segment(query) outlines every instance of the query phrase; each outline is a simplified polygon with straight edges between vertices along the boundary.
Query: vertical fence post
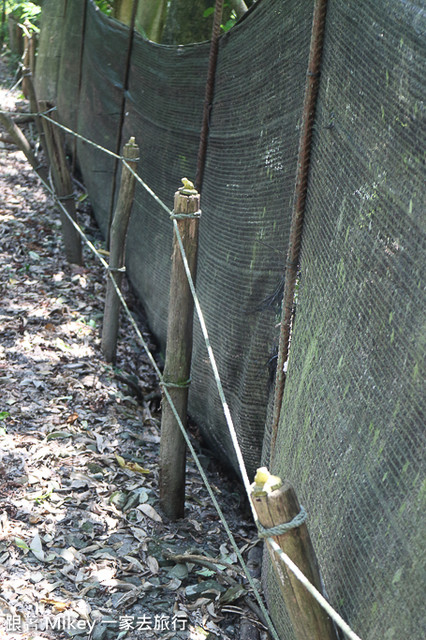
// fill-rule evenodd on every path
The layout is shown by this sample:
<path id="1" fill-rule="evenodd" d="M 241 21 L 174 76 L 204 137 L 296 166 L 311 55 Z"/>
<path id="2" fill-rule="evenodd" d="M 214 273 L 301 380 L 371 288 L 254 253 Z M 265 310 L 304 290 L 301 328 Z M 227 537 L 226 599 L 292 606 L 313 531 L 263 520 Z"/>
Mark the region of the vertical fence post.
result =
<path id="1" fill-rule="evenodd" d="M 187 407 L 192 349 L 193 319 L 193 301 L 176 236 L 174 232 L 170 288 L 166 357 L 163 375 L 164 383 L 184 425 L 187 420 Z M 168 400 L 163 397 L 160 451 L 160 504 L 166 515 L 173 521 L 184 516 L 186 444 Z M 198 245 L 198 232 L 200 204 L 200 196 L 189 181 L 183 179 L 184 186 L 174 194 L 174 213 L 192 277 L 195 282 Z"/>
<path id="2" fill-rule="evenodd" d="M 45 156 L 46 162 L 48 162 L 49 156 L 45 140 L 45 136 L 41 116 L 39 115 L 39 103 L 37 99 L 36 93 L 33 80 L 33 72 L 31 67 L 23 67 L 22 72 L 27 84 L 27 95 L 32 113 L 36 114 L 34 117 L 36 126 L 39 136 L 41 146 Z M 33 36 L 30 40 L 33 41 Z"/>
<path id="3" fill-rule="evenodd" d="M 72 220 L 77 221 L 72 181 L 66 158 L 64 140 L 61 130 L 56 126 L 44 118 L 42 118 L 42 123 L 45 142 L 48 153 L 53 182 L 56 194 Z M 61 209 L 60 213 L 62 225 L 62 232 L 66 257 L 69 263 L 82 264 L 82 258 L 81 237 L 69 219 Z M 50 106 L 46 101 L 39 101 L 39 106 L 40 112 L 47 111 Z M 49 117 L 54 120 L 53 111 Z"/>
<path id="4" fill-rule="evenodd" d="M 29 97 L 28 86 L 27 74 L 26 76 L 25 70 L 30 68 L 30 35 L 26 29 L 23 32 L 24 52 L 21 60 L 22 62 L 22 75 L 23 73 L 22 82 L 22 92 L 27 100 Z"/>
<path id="5" fill-rule="evenodd" d="M 125 246 L 128 226 L 134 197 L 135 185 L 135 177 L 128 168 L 123 163 L 119 193 L 111 228 L 110 241 L 110 256 L 109 267 L 117 286 L 121 289 L 125 260 Z M 106 362 L 114 362 L 116 357 L 116 350 L 119 322 L 120 302 L 112 281 L 109 277 L 107 283 L 101 345 Z M 139 157 L 139 148 L 132 136 L 129 141 L 123 148 L 123 157 L 132 169 L 136 170 Z"/>
<path id="6" fill-rule="evenodd" d="M 260 469 L 256 475 L 255 482 L 252 486 L 251 500 L 261 525 L 267 530 L 282 524 L 285 533 L 271 532 L 271 536 L 282 550 L 298 567 L 310 582 L 322 593 L 323 591 L 319 567 L 308 530 L 304 520 L 304 514 L 294 490 L 288 483 L 283 485 L 280 478 L 270 475 L 266 469 Z M 277 574 L 279 586 L 296 635 L 297 640 L 338 640 L 333 622 L 326 612 L 305 588 L 302 584 L 270 547 L 266 540 L 272 563 Z"/>
<path id="7" fill-rule="evenodd" d="M 23 44 L 23 53 L 21 58 L 22 68 L 22 92 L 27 99 L 29 98 L 28 77 L 28 69 L 34 74 L 35 66 L 35 36 L 32 32 L 30 23 L 26 20 L 24 23 L 19 25 L 22 34 Z"/>
<path id="8" fill-rule="evenodd" d="M 4 42 L 5 33 L 6 25 L 6 0 L 3 0 L 2 4 L 1 15 L 1 20 L 0 41 L 0 49 L 2 49 Z"/>

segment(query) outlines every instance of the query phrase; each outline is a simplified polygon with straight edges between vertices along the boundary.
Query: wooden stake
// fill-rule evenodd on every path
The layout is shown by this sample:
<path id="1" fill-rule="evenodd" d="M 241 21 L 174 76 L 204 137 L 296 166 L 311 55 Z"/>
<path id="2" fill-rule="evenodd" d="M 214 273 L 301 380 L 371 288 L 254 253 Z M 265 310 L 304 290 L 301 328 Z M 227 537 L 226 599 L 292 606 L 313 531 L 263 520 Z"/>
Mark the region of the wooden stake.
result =
<path id="1" fill-rule="evenodd" d="M 47 162 L 48 160 L 48 150 L 46 145 L 45 136 L 43 128 L 42 119 L 40 115 L 38 115 L 39 111 L 39 106 L 33 81 L 33 75 L 31 67 L 23 67 L 22 71 L 23 75 L 26 80 L 27 96 L 30 103 L 30 111 L 35 114 L 34 119 L 39 136 L 41 146 L 42 148 Z M 33 38 L 29 41 L 33 43 Z M 16 117 L 14 122 L 17 122 Z"/>
<path id="2" fill-rule="evenodd" d="M 325 611 L 275 553 L 270 547 L 266 539 L 267 544 L 273 566 L 276 572 L 280 589 L 295 632 L 297 640 L 337 640 L 337 636 L 333 622 Z M 272 486 L 252 485 L 251 500 L 258 516 L 260 523 L 267 529 L 283 523 L 291 522 L 300 512 L 300 505 L 294 490 L 288 483 L 276 489 Z M 281 535 L 271 536 L 275 541 L 316 588 L 323 593 L 319 567 L 306 524 L 304 523 Z M 281 480 L 277 478 L 279 485 Z"/>
<path id="3" fill-rule="evenodd" d="M 34 74 L 35 66 L 35 48 L 34 35 L 32 32 L 30 23 L 26 20 L 23 24 L 19 24 L 22 34 L 24 49 L 21 60 L 22 62 L 22 74 L 23 78 L 22 83 L 22 92 L 27 99 L 29 98 L 28 79 L 28 73 L 25 72 L 29 70 Z"/>
<path id="4" fill-rule="evenodd" d="M 67 211 L 72 220 L 77 221 L 71 176 L 66 159 L 64 140 L 61 130 L 56 126 L 42 117 L 42 123 L 52 176 L 56 194 Z M 62 232 L 65 248 L 65 252 L 68 262 L 78 264 L 82 264 L 82 258 L 81 239 L 79 234 L 61 208 L 60 212 L 62 225 Z M 44 101 L 39 101 L 39 106 L 40 112 L 47 111 L 51 105 Z M 52 112 L 49 117 L 54 118 L 54 112 Z"/>
<path id="5" fill-rule="evenodd" d="M 117 286 L 121 289 L 122 280 L 125 261 L 125 247 L 127 231 L 134 197 L 135 185 L 135 177 L 123 163 L 118 199 L 111 227 L 110 238 L 110 257 L 109 266 Z M 108 277 L 105 305 L 101 347 L 106 361 L 114 363 L 116 356 L 116 350 L 119 322 L 120 301 L 111 279 Z M 123 148 L 123 155 L 132 169 L 136 171 L 139 154 L 139 148 L 133 136 Z"/>
<path id="6" fill-rule="evenodd" d="M 187 407 L 192 349 L 193 317 L 193 301 L 176 236 L 174 233 L 171 273 L 166 358 L 163 376 L 173 403 L 184 425 L 187 421 Z M 163 397 L 160 451 L 160 503 L 166 515 L 173 521 L 184 516 L 185 469 L 186 444 L 174 414 L 166 397 Z M 191 216 L 176 219 L 192 277 L 195 283 L 198 243 L 198 218 L 192 216 L 200 209 L 200 196 L 189 181 L 183 178 L 184 187 L 177 191 L 174 198 L 174 215 Z"/>
<path id="7" fill-rule="evenodd" d="M 24 51 L 22 58 L 22 70 L 23 74 L 22 85 L 22 92 L 27 99 L 29 98 L 27 73 L 26 75 L 25 70 L 30 68 L 30 46 L 31 38 L 27 31 L 27 30 L 23 31 Z"/>

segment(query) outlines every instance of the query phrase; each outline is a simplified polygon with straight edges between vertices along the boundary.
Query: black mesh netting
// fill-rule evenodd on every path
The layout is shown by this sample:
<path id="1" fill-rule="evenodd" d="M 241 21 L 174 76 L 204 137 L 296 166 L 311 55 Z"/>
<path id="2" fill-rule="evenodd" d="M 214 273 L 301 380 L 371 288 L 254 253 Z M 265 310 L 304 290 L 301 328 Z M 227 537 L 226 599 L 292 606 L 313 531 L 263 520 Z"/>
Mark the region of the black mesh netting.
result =
<path id="1" fill-rule="evenodd" d="M 421 386 L 424 375 L 423 279 L 425 234 L 422 225 L 422 154 L 424 150 L 424 99 L 420 77 L 424 60 L 424 8 L 403 0 L 364 3 L 330 0 L 309 184 L 296 315 L 282 415 L 278 433 L 273 470 L 292 482 L 309 513 L 309 524 L 331 602 L 365 640 L 423 638 L 420 565 L 422 529 L 420 502 L 424 498 Z M 268 362 L 274 354 L 283 273 L 290 225 L 300 123 L 309 48 L 313 1 L 261 0 L 234 29 L 221 38 L 203 187 L 197 289 L 249 473 L 258 465 L 263 445 L 267 462 L 269 431 L 263 439 L 269 380 Z M 39 98 L 57 101 L 61 121 L 114 152 L 133 135 L 142 150 L 138 173 L 169 207 L 182 177 L 194 178 L 210 45 L 160 46 L 135 36 L 131 50 L 128 29 L 100 14 L 91 2 L 45 0 L 41 52 L 37 66 Z M 165 346 L 172 226 L 165 211 L 138 184 L 128 240 L 128 275 L 144 303 L 151 327 Z M 189 410 L 217 454 L 237 466 L 197 322 Z M 116 161 L 83 142 L 77 143 L 78 159 L 101 229 L 106 232 L 115 190 Z M 283 639 L 293 637 L 274 578 L 267 577 L 268 601 Z M 48 42 L 54 59 L 47 55 Z"/>
<path id="2" fill-rule="evenodd" d="M 85 21 L 85 0 L 73 0 L 68 6 L 62 23 L 61 34 L 62 49 L 58 77 L 58 88 L 56 101 L 62 122 L 74 131 L 78 129 L 79 110 L 78 106 L 82 76 L 82 63 L 84 51 Z M 76 142 L 71 136 L 67 136 L 67 141 L 74 151 Z"/>
<path id="3" fill-rule="evenodd" d="M 123 140 L 134 134 L 140 145 L 140 160 L 139 173 L 166 205 L 172 208 L 174 192 L 182 185 L 181 178 L 186 177 L 194 179 L 202 113 L 209 47 L 208 44 L 182 47 L 162 46 L 146 41 L 137 34 L 132 54 L 129 89 L 126 101 L 126 114 Z M 128 264 L 131 280 L 141 296 L 152 328 L 164 347 L 166 338 L 172 239 L 172 225 L 167 213 L 139 183 L 136 188 L 135 201 L 130 224 L 128 240 Z"/>
<path id="4" fill-rule="evenodd" d="M 45 27 L 41 29 L 38 46 L 36 64 L 36 79 L 38 98 L 42 100 L 51 101 L 55 102 L 57 98 L 58 80 L 58 76 L 61 63 L 62 41 L 61 37 L 63 26 L 66 4 L 66 0 L 56 0 L 56 2 L 49 2 L 46 8 L 46 12 L 42 14 L 42 23 Z"/>
<path id="5" fill-rule="evenodd" d="M 279 288 L 288 239 L 298 140 L 297 125 L 302 104 L 310 33 L 311 5 L 295 1 L 288 2 L 265 2 L 247 19 L 221 40 L 202 196 L 203 219 L 200 225 L 200 256 L 197 286 L 202 307 L 206 311 L 208 329 L 243 452 L 251 475 L 258 464 L 262 445 L 268 384 L 268 361 L 273 357 L 279 299 L 270 305 L 265 302 Z M 205 426 L 206 434 L 215 451 L 225 448 L 228 459 L 233 449 L 222 415 L 221 408 L 199 329 L 195 334 L 193 387 L 189 409 Z"/>
<path id="6" fill-rule="evenodd" d="M 77 106 L 78 114 L 78 131 L 88 139 L 113 152 L 120 153 L 120 125 L 122 112 L 123 90 L 129 36 L 127 28 L 118 22 L 110 20 L 89 2 L 85 23 L 84 47 L 82 57 L 81 87 Z M 107 232 L 114 195 L 115 177 L 117 162 L 115 158 L 107 155 L 83 142 L 78 142 L 78 161 L 99 223 L 103 233 Z"/>
<path id="7" fill-rule="evenodd" d="M 211 113 L 208 154 L 203 187 L 198 270 L 198 290 L 228 400 L 249 472 L 253 473 L 260 461 L 269 381 L 268 362 L 273 355 L 279 299 L 270 305 L 264 302 L 278 289 L 281 282 L 291 214 L 291 200 L 296 162 L 298 132 L 308 53 L 312 5 L 265 1 L 221 41 L 214 103 Z M 63 55 L 59 71 L 58 107 L 62 121 L 113 152 L 133 134 L 141 148 L 139 174 L 164 202 L 171 206 L 182 177 L 195 178 L 210 43 L 186 46 L 159 46 L 136 35 L 131 51 L 127 92 L 123 92 L 129 37 L 128 29 L 102 15 L 90 2 L 83 20 L 84 0 L 68 3 L 61 33 Z M 143 302 L 152 328 L 164 346 L 166 333 L 172 226 L 162 207 L 138 184 L 127 243 L 129 276 Z M 190 412 L 217 453 L 235 467 L 236 463 L 203 340 L 196 324 Z M 78 159 L 101 229 L 106 232 L 114 191 L 115 160 L 85 143 L 78 142 Z M 44 22 L 50 7 L 46 4 Z"/>
<path id="8" fill-rule="evenodd" d="M 291 480 L 308 512 L 309 524 L 330 599 L 362 638 L 425 638 L 421 558 L 424 551 L 424 425 L 424 396 L 425 240 L 422 160 L 425 146 L 424 111 L 424 41 L 421 36 L 425 15 L 411 3 L 397 2 L 364 3 L 329 1 L 321 81 L 302 247 L 301 275 L 281 423 L 277 440 L 274 470 Z M 275 587 L 272 602 L 280 601 Z"/>
<path id="9" fill-rule="evenodd" d="M 273 347 L 276 308 L 264 308 L 263 302 L 278 287 L 283 271 L 283 262 L 291 215 L 290 203 L 295 171 L 298 135 L 297 124 L 302 101 L 309 40 L 311 7 L 299 8 L 297 2 L 287 2 L 288 19 L 284 21 L 282 2 L 260 4 L 259 10 L 221 40 L 214 101 L 211 113 L 207 162 L 203 183 L 197 287 L 210 336 L 245 459 L 251 474 L 259 463 L 262 444 L 268 383 L 268 363 Z M 124 139 L 137 130 L 141 136 L 141 175 L 165 202 L 171 203 L 173 191 L 184 175 L 194 177 L 207 69 L 208 44 L 186 47 L 161 47 L 138 39 L 133 52 Z M 142 295 L 152 325 L 164 343 L 167 312 L 171 233 L 170 221 L 142 188 L 137 188 L 137 209 L 133 212 L 129 237 L 129 266 L 132 280 Z M 196 322 L 190 404 L 190 411 L 215 451 L 236 466 L 234 455 L 201 332 Z M 268 68 L 267 82 L 263 69 Z"/>

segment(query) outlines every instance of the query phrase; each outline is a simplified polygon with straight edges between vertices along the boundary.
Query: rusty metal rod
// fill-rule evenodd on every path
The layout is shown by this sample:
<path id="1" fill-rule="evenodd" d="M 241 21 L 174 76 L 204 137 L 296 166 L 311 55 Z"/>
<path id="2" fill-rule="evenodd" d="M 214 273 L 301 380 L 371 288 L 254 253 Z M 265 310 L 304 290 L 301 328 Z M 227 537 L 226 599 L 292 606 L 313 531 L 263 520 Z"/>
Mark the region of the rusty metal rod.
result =
<path id="1" fill-rule="evenodd" d="M 292 219 L 287 257 L 278 354 L 272 427 L 270 459 L 272 468 L 276 440 L 281 413 L 286 376 L 284 369 L 284 365 L 288 358 L 293 309 L 294 294 L 299 262 L 310 163 L 313 127 L 314 123 L 319 85 L 327 6 L 327 0 L 317 0 L 314 8 L 309 58 L 303 108 L 301 133 L 300 137 Z"/>
<path id="2" fill-rule="evenodd" d="M 217 64 L 220 29 L 224 0 L 216 0 L 214 17 L 211 40 L 205 96 L 204 104 L 202 125 L 200 135 L 195 184 L 199 192 L 201 192 L 203 180 L 206 157 L 207 149 L 209 127 L 214 91 L 215 77 Z"/>

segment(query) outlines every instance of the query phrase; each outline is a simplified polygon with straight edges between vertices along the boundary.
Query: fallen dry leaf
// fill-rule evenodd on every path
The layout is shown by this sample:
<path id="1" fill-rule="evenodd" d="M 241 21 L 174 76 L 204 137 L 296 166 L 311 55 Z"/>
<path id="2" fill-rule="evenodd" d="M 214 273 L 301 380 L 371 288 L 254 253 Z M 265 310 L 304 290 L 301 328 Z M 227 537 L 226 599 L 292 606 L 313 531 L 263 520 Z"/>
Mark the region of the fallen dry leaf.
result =
<path id="1" fill-rule="evenodd" d="M 71 608 L 71 606 L 72 606 L 70 602 L 64 602 L 60 601 L 50 598 L 41 598 L 40 601 L 42 603 L 48 604 L 52 606 L 55 612 L 60 613 L 66 610 Z"/>
<path id="2" fill-rule="evenodd" d="M 153 520 L 158 522 L 162 522 L 162 518 L 161 517 L 155 509 L 149 504 L 148 503 L 144 503 L 137 506 L 137 509 Z"/>
<path id="3" fill-rule="evenodd" d="M 120 467 L 124 469 L 127 469 L 131 471 L 139 473 L 146 474 L 150 473 L 150 471 L 149 470 L 142 467 L 137 463 L 133 462 L 129 462 L 125 461 L 122 457 L 117 454 L 114 454 Z"/>

